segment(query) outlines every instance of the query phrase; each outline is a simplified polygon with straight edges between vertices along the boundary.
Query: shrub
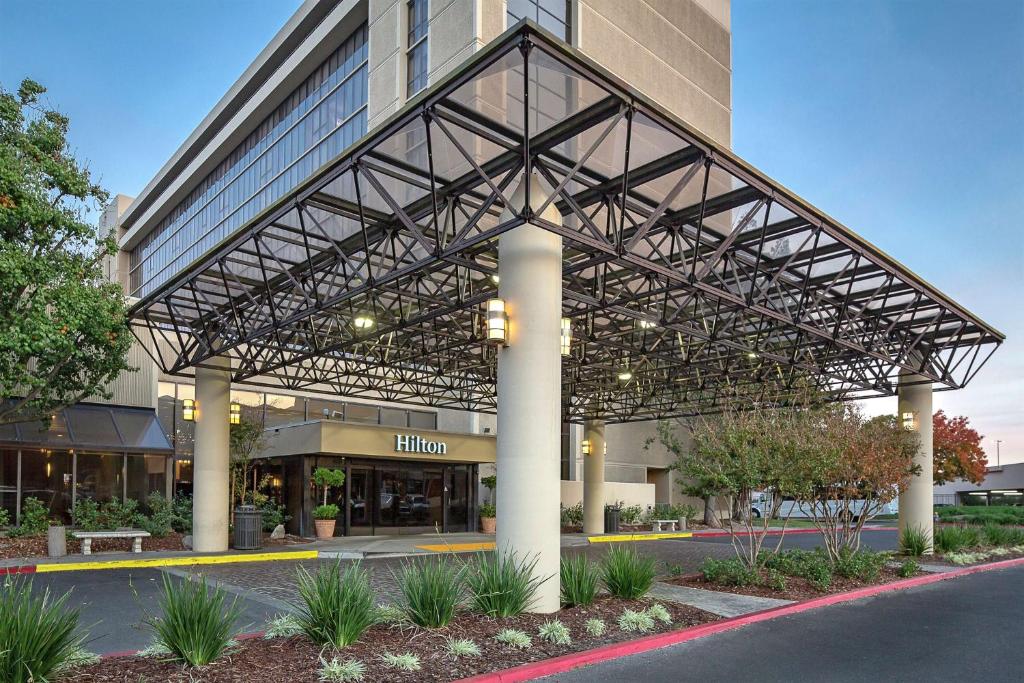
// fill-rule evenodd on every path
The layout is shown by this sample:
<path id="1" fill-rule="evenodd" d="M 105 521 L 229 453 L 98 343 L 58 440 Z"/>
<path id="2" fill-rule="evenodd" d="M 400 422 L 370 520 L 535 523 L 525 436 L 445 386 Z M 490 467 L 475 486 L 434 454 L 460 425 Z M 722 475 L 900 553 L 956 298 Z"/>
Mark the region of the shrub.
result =
<path id="1" fill-rule="evenodd" d="M 262 530 L 265 532 L 271 532 L 279 525 L 286 524 L 292 517 L 286 513 L 286 506 L 277 504 L 275 501 L 268 499 L 259 506 L 262 512 Z"/>
<path id="2" fill-rule="evenodd" d="M 191 496 L 182 496 L 172 499 L 172 529 L 177 532 L 186 534 L 192 532 L 192 515 L 193 501 Z"/>
<path id="3" fill-rule="evenodd" d="M 81 639 L 75 635 L 79 614 L 77 610 L 65 610 L 68 593 L 54 600 L 47 589 L 40 595 L 32 595 L 32 582 L 9 578 L 0 591 L 0 681 L 7 683 L 27 683 L 31 681 L 45 681 L 68 666 L 81 645 Z"/>
<path id="4" fill-rule="evenodd" d="M 827 590 L 831 584 L 833 568 L 828 556 L 819 548 L 814 551 L 791 550 L 759 557 L 761 563 L 768 571 L 775 570 L 784 575 L 804 578 L 811 582 L 814 587 L 822 591 Z"/>
<path id="5" fill-rule="evenodd" d="M 583 504 L 581 502 L 567 508 L 560 503 L 560 517 L 562 526 L 580 526 L 583 522 Z"/>
<path id="6" fill-rule="evenodd" d="M 464 572 L 462 568 L 457 569 L 441 558 L 432 558 L 421 562 L 409 562 L 404 565 L 396 578 L 402 597 L 402 607 L 409 620 L 418 625 L 429 628 L 437 628 L 447 625 L 454 617 L 461 595 Z"/>
<path id="7" fill-rule="evenodd" d="M 395 655 L 386 651 L 381 657 L 386 666 L 403 671 L 413 672 L 421 670 L 421 663 L 419 657 L 409 652 Z"/>
<path id="8" fill-rule="evenodd" d="M 302 600 L 297 617 L 303 631 L 313 642 L 322 647 L 330 645 L 336 649 L 340 649 L 356 641 L 375 620 L 374 595 L 366 572 L 357 561 L 341 572 L 341 560 L 332 564 L 320 567 L 314 576 L 300 566 L 298 577 L 298 591 Z"/>
<path id="9" fill-rule="evenodd" d="M 0 508 L 0 528 L 7 528 L 10 524 L 10 514 L 6 508 Z"/>
<path id="10" fill-rule="evenodd" d="M 28 497 L 22 501 L 22 512 L 19 526 L 7 530 L 8 536 L 12 537 L 25 536 L 38 536 L 46 533 L 49 525 L 48 518 L 48 510 L 38 498 Z"/>
<path id="11" fill-rule="evenodd" d="M 621 614 L 618 620 L 619 628 L 624 631 L 631 632 L 647 632 L 653 630 L 655 626 L 655 622 L 653 617 L 645 611 L 637 611 L 625 609 Z"/>
<path id="12" fill-rule="evenodd" d="M 496 515 L 496 508 L 494 504 L 488 503 L 484 503 L 479 505 L 479 516 L 483 518 L 494 518 Z"/>
<path id="13" fill-rule="evenodd" d="M 570 645 L 572 641 L 570 631 L 563 623 L 556 619 L 544 622 L 538 629 L 538 635 L 543 640 L 556 645 Z"/>
<path id="14" fill-rule="evenodd" d="M 905 528 L 900 535 L 899 542 L 900 552 L 911 557 L 920 557 L 931 550 L 932 545 L 925 530 L 917 526 Z"/>
<path id="15" fill-rule="evenodd" d="M 532 645 L 532 640 L 528 634 L 520 630 L 507 628 L 499 632 L 494 638 L 496 641 L 518 649 L 529 649 Z"/>
<path id="16" fill-rule="evenodd" d="M 603 620 L 596 618 L 590 618 L 585 623 L 584 628 L 589 635 L 596 637 L 600 637 L 605 633 L 606 625 Z"/>
<path id="17" fill-rule="evenodd" d="M 336 519 L 340 511 L 339 507 L 334 504 L 326 504 L 324 505 L 319 505 L 314 509 L 313 514 L 314 519 L 319 520 L 332 520 Z"/>
<path id="18" fill-rule="evenodd" d="M 674 518 L 678 519 L 683 518 L 689 522 L 697 518 L 697 510 L 693 505 L 687 504 L 678 504 L 673 506 L 674 512 Z"/>
<path id="19" fill-rule="evenodd" d="M 133 499 L 122 500 L 115 496 L 110 500 L 103 503 L 100 509 L 100 522 L 106 529 L 129 528 L 140 526 L 140 520 L 142 516 L 138 509 L 138 502 Z"/>
<path id="20" fill-rule="evenodd" d="M 866 550 L 862 550 L 854 552 L 844 548 L 840 552 L 839 556 L 834 563 L 834 571 L 841 576 L 867 582 L 874 581 L 879 575 L 887 560 L 887 555 Z"/>
<path id="21" fill-rule="evenodd" d="M 912 559 L 908 559 L 903 561 L 898 569 L 898 575 L 902 578 L 909 578 L 915 576 L 920 570 L 920 566 L 916 560 Z"/>
<path id="22" fill-rule="evenodd" d="M 73 524 L 78 528 L 85 531 L 97 531 L 102 529 L 99 504 L 94 500 L 90 498 L 79 498 L 73 506 L 72 515 Z"/>
<path id="23" fill-rule="evenodd" d="M 644 515 L 644 509 L 639 505 L 620 507 L 620 519 L 621 523 L 631 525 L 639 524 L 642 520 Z"/>
<path id="24" fill-rule="evenodd" d="M 653 558 L 638 555 L 635 550 L 618 547 L 613 547 L 605 555 L 602 561 L 601 569 L 603 582 L 608 591 L 613 595 L 628 599 L 638 599 L 647 593 L 651 587 L 655 574 L 655 562 Z"/>
<path id="25" fill-rule="evenodd" d="M 1024 544 L 1024 530 L 990 523 L 985 525 L 981 531 L 987 544 L 995 546 L 1011 546 Z"/>
<path id="26" fill-rule="evenodd" d="M 191 579 L 175 584 L 168 574 L 164 574 L 161 595 L 159 601 L 161 616 L 148 619 L 148 623 L 154 630 L 157 641 L 167 648 L 174 656 L 192 666 L 201 666 L 216 660 L 232 643 L 234 623 L 241 613 L 241 608 L 236 599 L 226 605 L 226 594 L 220 587 L 208 591 L 205 579 L 197 581 Z"/>
<path id="27" fill-rule="evenodd" d="M 346 683 L 356 681 L 363 681 L 365 674 L 365 666 L 362 662 L 352 659 L 342 661 L 335 657 L 328 662 L 321 656 L 320 660 L 321 666 L 319 674 L 320 680 L 332 683 Z"/>
<path id="28" fill-rule="evenodd" d="M 472 639 L 461 639 L 448 636 L 445 642 L 445 650 L 447 655 L 454 659 L 471 656 L 481 656 L 481 651 L 478 645 Z"/>
<path id="29" fill-rule="evenodd" d="M 588 605 L 593 603 L 596 595 L 599 576 L 597 566 L 581 554 L 562 558 L 560 566 L 561 601 L 565 606 Z"/>
<path id="30" fill-rule="evenodd" d="M 533 576 L 537 560 L 524 559 L 520 561 L 514 552 L 510 552 L 501 557 L 494 551 L 479 556 L 469 567 L 465 575 L 465 582 L 471 594 L 470 605 L 473 610 L 491 617 L 501 617 L 506 618 L 520 614 L 530 605 L 539 586 L 547 577 L 539 579 Z"/>
<path id="31" fill-rule="evenodd" d="M 768 568 L 765 571 L 764 575 L 761 580 L 762 583 L 773 590 L 781 592 L 786 590 L 787 586 L 786 576 L 777 570 Z"/>
<path id="32" fill-rule="evenodd" d="M 759 581 L 759 577 L 756 571 L 748 567 L 737 558 L 731 558 L 720 560 L 708 557 L 702 563 L 700 571 L 705 581 L 722 585 L 737 586 L 747 586 L 756 585 Z"/>
<path id="33" fill-rule="evenodd" d="M 149 516 L 140 516 L 139 523 L 142 529 L 150 533 L 153 537 L 162 538 L 172 531 L 172 526 L 174 515 L 171 502 L 159 492 L 151 492 L 146 500 L 146 506 L 150 512 Z"/>
<path id="34" fill-rule="evenodd" d="M 653 603 L 647 608 L 646 613 L 657 621 L 667 625 L 672 623 L 672 619 L 671 615 L 668 611 L 661 603 Z"/>
<path id="35" fill-rule="evenodd" d="M 279 614 L 268 620 L 264 633 L 264 639 L 285 638 L 303 634 L 302 626 L 298 619 L 292 614 Z"/>
<path id="36" fill-rule="evenodd" d="M 981 532 L 975 527 L 942 527 L 935 530 L 934 535 L 934 546 L 937 551 L 944 553 L 958 552 L 964 549 L 981 545 Z"/>

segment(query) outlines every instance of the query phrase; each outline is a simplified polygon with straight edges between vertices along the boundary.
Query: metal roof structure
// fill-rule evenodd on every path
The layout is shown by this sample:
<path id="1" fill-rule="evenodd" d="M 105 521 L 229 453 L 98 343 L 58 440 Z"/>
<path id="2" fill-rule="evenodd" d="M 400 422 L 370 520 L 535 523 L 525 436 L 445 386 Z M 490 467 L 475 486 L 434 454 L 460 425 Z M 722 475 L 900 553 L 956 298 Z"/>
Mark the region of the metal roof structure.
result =
<path id="1" fill-rule="evenodd" d="M 613 422 L 688 415 L 809 384 L 837 399 L 892 395 L 900 372 L 912 372 L 951 390 L 966 385 L 1005 337 L 856 234 L 654 104 L 538 26 L 525 20 L 513 27 L 182 273 L 131 309 L 137 332 L 166 373 L 179 373 L 219 356 L 230 356 L 234 381 L 479 411 L 494 411 L 496 353 L 483 334 L 483 303 L 497 292 L 498 235 L 529 220 L 563 236 L 563 314 L 573 320 L 573 354 L 563 359 L 563 408 L 567 421 L 600 418 Z M 546 197 L 513 207 L 509 197 L 530 173 L 538 179 Z M 552 201 L 563 218 L 559 225 L 539 217 Z M 357 328 L 359 316 L 372 316 L 373 328 Z"/>

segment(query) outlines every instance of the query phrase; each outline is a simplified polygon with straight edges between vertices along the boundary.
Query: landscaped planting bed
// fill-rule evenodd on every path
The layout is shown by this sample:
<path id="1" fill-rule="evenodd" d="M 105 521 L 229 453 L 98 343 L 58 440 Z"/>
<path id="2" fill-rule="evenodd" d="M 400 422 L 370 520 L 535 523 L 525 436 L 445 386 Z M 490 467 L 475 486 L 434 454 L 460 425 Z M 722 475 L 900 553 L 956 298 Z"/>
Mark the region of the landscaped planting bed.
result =
<path id="1" fill-rule="evenodd" d="M 1016 526 L 988 523 L 984 525 L 958 524 L 935 525 L 932 546 L 935 555 L 926 556 L 925 560 L 930 563 L 957 566 L 968 566 L 1009 559 L 1024 557 L 1024 529 Z M 903 533 L 900 542 L 902 556 L 921 556 L 928 544 L 926 539 L 920 538 L 920 531 L 910 530 Z"/>
<path id="2" fill-rule="evenodd" d="M 738 585 L 707 581 L 701 574 L 684 575 L 665 579 L 667 583 L 701 589 L 753 596 L 797 601 L 808 600 L 831 594 L 845 592 L 872 585 L 881 585 L 920 574 L 920 570 L 908 576 L 901 576 L 897 569 L 888 567 L 881 570 L 874 581 L 864 581 L 854 578 L 834 577 L 826 589 L 803 577 L 785 576 L 785 589 L 779 590 L 766 584 L 748 585 Z"/>
<path id="3" fill-rule="evenodd" d="M 435 629 L 381 624 L 369 628 L 357 642 L 337 652 L 321 652 L 321 648 L 302 636 L 284 638 L 243 640 L 217 661 L 196 669 L 157 657 L 117 657 L 75 670 L 70 678 L 83 683 L 158 681 L 189 682 L 199 680 L 212 683 L 267 681 L 320 681 L 321 659 L 357 660 L 365 666 L 363 681 L 449 681 L 638 637 L 646 633 L 623 630 L 616 624 L 624 610 L 643 611 L 655 602 L 648 600 L 634 601 L 604 596 L 587 607 L 566 608 L 553 615 L 522 614 L 506 618 L 490 618 L 463 611 L 447 626 Z M 662 602 L 671 617 L 670 625 L 654 620 L 655 627 L 647 633 L 663 632 L 713 621 L 718 618 L 699 609 Z M 566 646 L 541 640 L 537 633 L 541 625 L 556 618 L 568 629 L 572 642 Z M 387 665 L 382 658 L 383 653 L 398 654 L 411 653 L 418 657 L 421 669 L 415 671 L 401 671 Z M 530 636 L 531 646 L 521 649 L 495 641 L 494 636 L 506 629 L 517 629 Z M 480 649 L 480 655 L 453 657 L 447 651 L 448 638 L 472 640 Z M 587 634 L 586 623 L 589 619 L 602 619 L 606 625 L 605 633 L 599 636 Z"/>

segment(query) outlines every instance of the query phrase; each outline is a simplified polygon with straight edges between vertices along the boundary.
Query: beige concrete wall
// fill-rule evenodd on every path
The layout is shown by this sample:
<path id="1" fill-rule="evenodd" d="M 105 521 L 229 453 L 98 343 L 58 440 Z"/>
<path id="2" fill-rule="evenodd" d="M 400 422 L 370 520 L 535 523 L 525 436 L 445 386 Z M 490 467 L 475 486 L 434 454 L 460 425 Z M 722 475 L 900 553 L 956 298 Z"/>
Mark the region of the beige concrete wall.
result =
<path id="1" fill-rule="evenodd" d="M 656 504 L 655 485 L 644 483 L 627 483 L 606 481 L 604 485 L 604 500 L 606 505 L 621 502 L 628 506 L 633 505 L 639 505 L 645 508 Z M 561 503 L 568 508 L 583 501 L 583 481 L 566 481 L 562 480 L 561 485 Z"/>
<path id="2" fill-rule="evenodd" d="M 729 0 L 578 0 L 576 34 L 580 50 L 679 117 L 716 141 L 727 146 L 731 144 L 731 35 L 729 27 Z"/>

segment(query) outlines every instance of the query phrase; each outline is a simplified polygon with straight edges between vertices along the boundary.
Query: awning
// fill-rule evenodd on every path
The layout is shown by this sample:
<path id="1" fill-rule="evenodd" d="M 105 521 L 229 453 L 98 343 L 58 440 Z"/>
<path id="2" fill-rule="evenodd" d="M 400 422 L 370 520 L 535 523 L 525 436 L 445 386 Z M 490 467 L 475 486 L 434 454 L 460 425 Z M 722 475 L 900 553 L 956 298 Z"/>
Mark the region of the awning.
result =
<path id="1" fill-rule="evenodd" d="M 562 363 L 565 419 L 639 420 L 709 411 L 731 401 L 748 402 L 810 384 L 837 399 L 892 395 L 901 370 L 917 374 L 947 389 L 965 386 L 1004 339 L 1000 333 L 877 248 L 687 125 L 534 24 L 521 21 L 309 179 L 132 309 L 137 335 L 148 344 L 164 371 L 177 374 L 217 356 L 230 356 L 234 380 L 286 388 L 485 411 L 494 410 L 495 350 L 482 339 L 482 304 L 496 293 L 497 236 L 529 219 L 564 237 L 563 314 L 574 322 L 573 354 Z M 508 202 L 514 190 L 528 173 L 537 177 L 563 217 L 559 226 Z M 352 324 L 363 313 L 377 320 L 371 331 Z"/>
<path id="2" fill-rule="evenodd" d="M 173 449 L 153 409 L 84 404 L 78 404 L 59 411 L 52 417 L 49 429 L 43 429 L 42 423 L 34 422 L 0 425 L 0 446 L 58 449 L 71 449 L 91 451 L 136 452 L 150 454 L 173 454 Z"/>

